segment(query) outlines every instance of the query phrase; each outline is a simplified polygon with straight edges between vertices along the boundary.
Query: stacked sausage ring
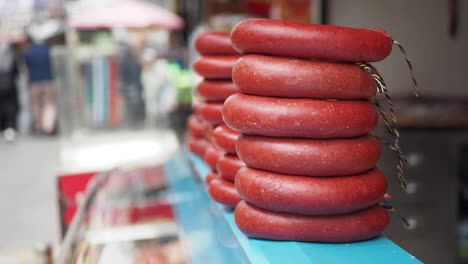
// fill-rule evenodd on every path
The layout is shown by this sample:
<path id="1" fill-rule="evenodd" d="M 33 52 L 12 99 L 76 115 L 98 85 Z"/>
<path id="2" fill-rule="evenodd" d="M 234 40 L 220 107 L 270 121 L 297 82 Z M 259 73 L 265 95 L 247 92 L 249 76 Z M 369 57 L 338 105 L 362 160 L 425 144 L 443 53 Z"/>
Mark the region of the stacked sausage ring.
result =
<path id="1" fill-rule="evenodd" d="M 202 33 L 197 37 L 195 45 L 196 49 L 203 56 L 194 63 L 193 67 L 196 72 L 205 79 L 196 87 L 196 91 L 201 99 L 201 103 L 195 106 L 195 114 L 204 124 L 203 132 L 206 138 L 210 143 L 202 155 L 206 163 L 212 170 L 206 178 L 211 197 L 216 201 L 232 208 L 236 206 L 241 199 L 235 188 L 234 181 L 234 177 L 237 172 L 237 166 L 242 162 L 236 157 L 235 146 L 235 142 L 239 133 L 228 128 L 224 124 L 222 116 L 222 109 L 224 101 L 231 95 L 240 92 L 232 81 L 232 68 L 237 60 L 241 57 L 238 52 L 233 49 L 228 32 L 213 32 L 212 31 Z"/>
<path id="2" fill-rule="evenodd" d="M 356 29 L 334 26 L 314 25 L 266 19 L 248 19 L 237 24 L 231 33 L 231 40 L 235 49 L 245 55 L 235 63 L 232 73 L 233 81 L 242 93 L 232 95 L 224 102 L 223 117 L 227 126 L 241 133 L 236 142 L 236 153 L 245 165 L 235 175 L 235 185 L 243 201 L 235 209 L 235 220 L 240 230 L 249 236 L 265 239 L 328 242 L 349 242 L 370 239 L 379 235 L 389 223 L 388 212 L 378 205 L 384 198 L 387 187 L 386 177 L 375 165 L 380 158 L 381 146 L 379 140 L 368 134 L 377 126 L 378 114 L 370 101 L 376 94 L 376 84 L 371 76 L 352 62 L 380 61 L 391 52 L 392 41 L 384 31 L 375 29 Z"/>

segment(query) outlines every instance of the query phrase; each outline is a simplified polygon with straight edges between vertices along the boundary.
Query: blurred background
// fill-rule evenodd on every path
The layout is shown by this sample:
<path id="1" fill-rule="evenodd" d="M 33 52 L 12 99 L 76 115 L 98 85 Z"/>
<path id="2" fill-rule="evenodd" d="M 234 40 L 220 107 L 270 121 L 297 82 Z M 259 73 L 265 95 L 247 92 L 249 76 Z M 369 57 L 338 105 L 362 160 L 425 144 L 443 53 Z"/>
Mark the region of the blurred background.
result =
<path id="1" fill-rule="evenodd" d="M 414 98 L 410 74 L 401 53 L 395 51 L 383 62 L 375 64 L 386 81 L 396 106 L 402 140 L 402 149 L 408 161 L 406 172 L 409 183 L 405 192 L 400 188 L 395 177 L 397 156 L 389 150 L 385 150 L 380 165 L 389 179 L 393 205 L 410 223 L 406 226 L 395 216 L 386 234 L 390 239 L 426 263 L 468 263 L 468 89 L 464 76 L 468 59 L 468 2 L 455 0 L 405 0 L 383 1 L 361 0 L 192 0 L 0 0 L 0 206 L 3 217 L 0 221 L 0 263 L 48 263 L 52 249 L 58 245 L 70 224 L 89 179 L 98 173 L 119 167 L 152 167 L 143 171 L 119 170 L 113 172 L 121 177 L 119 183 L 106 182 L 110 187 L 98 196 L 89 227 L 120 226 L 117 215 L 124 214 L 126 223 L 156 222 L 169 232 L 156 242 L 147 238 L 137 246 L 140 264 L 149 254 L 165 255 L 159 263 L 184 263 L 184 259 L 174 226 L 174 214 L 164 204 L 147 202 L 168 190 L 159 166 L 184 147 L 187 117 L 197 96 L 193 94 L 193 87 L 201 79 L 190 68 L 197 55 L 194 49 L 194 37 L 205 30 L 229 31 L 237 22 L 248 17 L 268 17 L 304 22 L 385 29 L 395 39 L 402 43 L 413 62 L 421 93 L 419 98 Z M 90 258 L 115 255 L 115 248 L 102 246 L 103 242 L 96 242 L 100 247 L 76 246 L 75 250 Z M 380 137 L 389 138 L 382 124 L 375 133 Z M 90 235 L 89 241 L 100 241 L 104 235 L 95 232 Z M 152 232 L 151 226 L 137 226 L 147 234 Z M 98 263 L 126 263 L 109 258 Z M 135 210 L 139 208 L 134 218 L 127 216 Z M 173 254 L 182 257 L 168 260 Z"/>

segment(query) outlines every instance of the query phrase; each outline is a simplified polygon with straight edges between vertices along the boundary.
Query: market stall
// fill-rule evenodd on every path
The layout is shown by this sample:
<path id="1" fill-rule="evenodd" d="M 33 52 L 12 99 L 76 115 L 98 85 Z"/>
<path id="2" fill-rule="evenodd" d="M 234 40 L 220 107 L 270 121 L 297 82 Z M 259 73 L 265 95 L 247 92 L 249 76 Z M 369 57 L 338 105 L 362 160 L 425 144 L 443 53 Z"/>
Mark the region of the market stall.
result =
<path id="1" fill-rule="evenodd" d="M 95 209 L 100 193 L 109 186 L 92 187 L 114 173 L 87 175 L 86 183 L 78 184 L 84 192 L 62 193 L 64 207 L 70 213 L 64 219 L 69 230 L 60 257 L 70 257 L 77 263 L 87 260 L 102 259 L 117 243 L 127 259 L 135 261 L 142 252 L 173 255 L 180 258 L 160 260 L 164 263 L 419 263 L 466 256 L 466 212 L 460 207 L 459 223 L 455 220 L 456 200 L 461 200 L 456 177 L 457 159 L 464 160 L 466 150 L 458 151 L 465 139 L 456 128 L 466 126 L 464 101 L 423 106 L 432 101 L 416 99 L 419 94 L 416 71 L 411 56 L 393 34 L 380 29 L 309 24 L 313 21 L 326 21 L 326 4 L 322 1 L 298 1 L 294 6 L 285 1 L 259 1 L 241 3 L 211 1 L 203 23 L 187 26 L 196 28 L 191 37 L 189 62 L 197 76 L 193 77 L 180 66 L 171 67 L 163 75 L 185 76 L 178 79 L 185 88 L 193 87 L 193 112 L 187 120 L 187 136 L 179 134 L 183 146 L 174 154 L 174 148 L 156 162 L 156 177 L 165 180 L 158 197 L 168 208 L 164 224 L 141 230 L 140 219 L 133 219 L 135 210 L 146 205 L 145 198 L 152 202 L 150 184 L 141 181 L 139 201 L 131 200 L 123 210 L 114 210 L 112 198 L 124 197 L 134 187 L 126 182 L 101 208 L 108 216 Z M 405 91 L 412 99 L 393 96 L 395 91 L 387 78 L 389 64 L 400 65 L 388 59 L 396 54 L 404 67 Z M 87 84 L 108 83 L 100 79 L 103 74 L 92 69 L 107 69 L 99 65 L 83 66 L 82 70 L 99 76 L 86 78 Z M 91 214 L 111 221 L 94 229 L 89 223 Z M 89 29 L 96 19 L 90 14 L 81 25 Z M 107 124 L 113 122 L 101 112 L 92 116 Z M 107 100 L 104 112 L 112 113 L 112 100 Z M 450 176 L 439 186 L 438 176 L 446 173 Z M 429 169 L 422 161 L 442 165 Z M 438 126 L 451 131 L 425 131 Z M 92 94 L 94 100 L 112 92 Z M 443 201 L 432 194 L 443 191 Z M 433 109 L 434 116 L 426 117 L 429 108 Z M 164 243 L 167 239 L 171 243 L 167 252 Z M 128 236 L 122 247 L 122 232 Z M 383 63 L 387 71 L 377 71 Z M 251 18 L 260 16 L 280 19 Z M 116 221 L 122 216 L 127 222 Z M 455 232 L 462 234 L 455 240 Z M 131 168 L 132 174 L 140 169 Z M 449 142 L 444 138 L 454 136 Z"/>

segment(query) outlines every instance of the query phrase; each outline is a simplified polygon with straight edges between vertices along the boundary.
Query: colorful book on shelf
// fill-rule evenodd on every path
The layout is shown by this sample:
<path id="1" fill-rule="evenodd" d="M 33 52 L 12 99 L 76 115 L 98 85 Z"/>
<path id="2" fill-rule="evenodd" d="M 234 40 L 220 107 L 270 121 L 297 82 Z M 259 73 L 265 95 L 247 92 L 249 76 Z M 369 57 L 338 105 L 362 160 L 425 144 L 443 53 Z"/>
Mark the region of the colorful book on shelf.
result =
<path id="1" fill-rule="evenodd" d="M 118 96 L 118 61 L 114 56 L 109 59 L 109 90 L 108 97 L 109 95 L 108 112 L 108 124 L 110 127 L 114 127 L 118 125 L 119 121 Z"/>

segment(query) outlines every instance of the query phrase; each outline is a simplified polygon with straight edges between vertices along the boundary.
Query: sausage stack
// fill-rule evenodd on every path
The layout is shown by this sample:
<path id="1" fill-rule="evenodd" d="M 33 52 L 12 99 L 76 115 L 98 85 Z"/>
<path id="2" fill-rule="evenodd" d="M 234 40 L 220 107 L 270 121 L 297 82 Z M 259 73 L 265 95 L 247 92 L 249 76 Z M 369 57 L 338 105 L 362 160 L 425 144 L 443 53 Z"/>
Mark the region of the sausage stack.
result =
<path id="1" fill-rule="evenodd" d="M 214 140 L 216 145 L 225 151 L 226 155 L 221 156 L 217 163 L 217 171 L 220 178 L 214 180 L 210 183 L 209 192 L 213 199 L 234 208 L 241 199 L 235 187 L 234 183 L 237 173 L 245 164 L 241 161 L 237 155 L 236 149 L 235 147 L 239 132 L 231 129 L 224 124 L 217 127 L 214 131 Z M 219 193 L 222 189 L 223 193 Z"/>
<path id="2" fill-rule="evenodd" d="M 209 186 L 209 192 L 212 198 L 218 202 L 231 207 L 235 207 L 240 200 L 240 198 L 235 188 L 232 167 L 227 169 L 222 165 L 218 167 L 218 160 L 232 160 L 231 154 L 235 154 L 235 142 L 239 133 L 232 130 L 226 127 L 222 118 L 222 109 L 225 99 L 231 95 L 239 91 L 232 81 L 232 68 L 237 59 L 241 56 L 234 50 L 231 44 L 228 32 L 206 32 L 201 34 L 196 40 L 195 47 L 202 57 L 195 62 L 193 67 L 197 73 L 205 78 L 197 87 L 197 91 L 201 98 L 202 102 L 195 107 L 195 113 L 204 123 L 204 129 L 205 137 L 209 140 L 211 144 L 204 153 L 203 157 L 205 161 L 212 170 L 206 179 Z M 227 178 L 226 172 L 231 173 Z M 230 156 L 224 157 L 226 152 Z M 227 164 L 232 165 L 232 162 Z"/>
<path id="3" fill-rule="evenodd" d="M 354 64 L 355 62 L 383 60 L 390 53 L 393 41 L 381 30 L 357 29 L 333 26 L 314 25 L 267 19 L 247 19 L 237 24 L 231 33 L 231 40 L 235 49 L 244 55 L 233 68 L 232 79 L 242 93 L 232 95 L 224 103 L 223 116 L 227 126 L 242 133 L 237 140 L 237 153 L 246 166 L 239 170 L 236 176 L 235 185 L 243 201 L 238 204 L 235 210 L 235 220 L 240 230 L 249 236 L 265 239 L 326 242 L 349 242 L 370 239 L 379 235 L 389 223 L 388 211 L 378 205 L 384 198 L 387 186 L 386 178 L 376 165 L 380 158 L 381 146 L 379 141 L 369 133 L 377 126 L 378 114 L 370 100 L 376 96 L 376 84 L 370 74 Z"/>
<path id="4" fill-rule="evenodd" d="M 187 120 L 188 134 L 188 146 L 190 151 L 202 158 L 206 150 L 210 145 L 208 141 L 205 137 L 204 128 L 205 130 L 204 123 L 196 115 L 192 114 Z"/>

